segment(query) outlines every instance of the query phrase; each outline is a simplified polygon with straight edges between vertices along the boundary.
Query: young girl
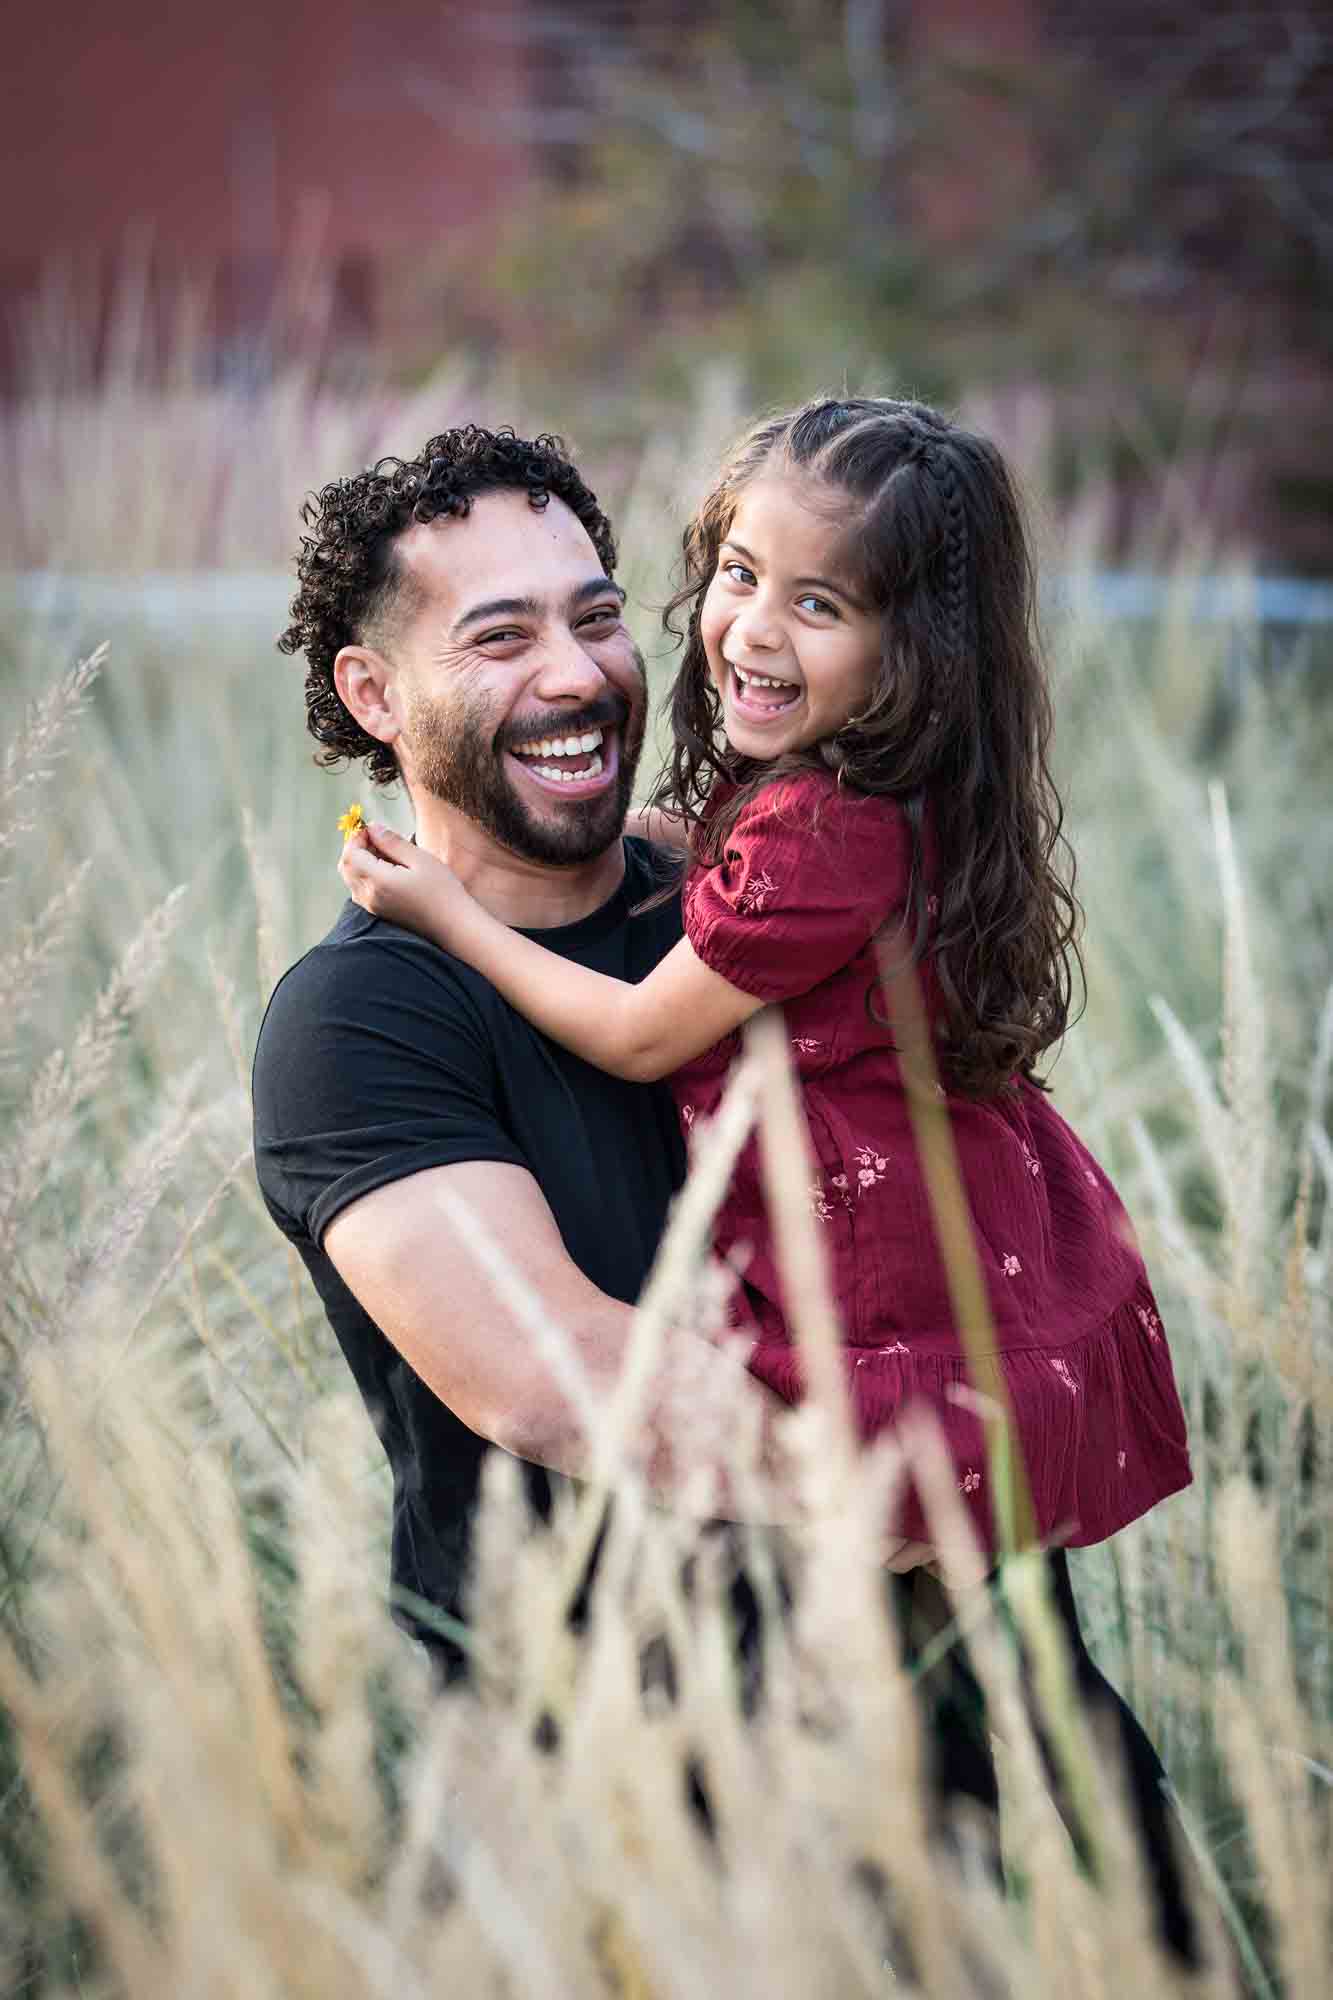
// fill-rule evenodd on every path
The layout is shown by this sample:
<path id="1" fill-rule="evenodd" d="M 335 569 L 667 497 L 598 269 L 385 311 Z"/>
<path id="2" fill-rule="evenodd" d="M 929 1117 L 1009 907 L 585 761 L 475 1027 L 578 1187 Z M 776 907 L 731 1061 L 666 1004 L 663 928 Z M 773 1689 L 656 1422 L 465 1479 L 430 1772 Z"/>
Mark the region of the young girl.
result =
<path id="1" fill-rule="evenodd" d="M 675 746 L 651 820 L 675 828 L 688 847 L 683 940 L 640 985 L 624 984 L 549 953 L 483 912 L 441 862 L 386 833 L 349 843 L 342 867 L 350 892 L 378 914 L 423 932 L 472 965 L 539 1028 L 598 1067 L 636 1079 L 670 1076 L 685 1127 L 715 1112 L 745 1019 L 765 1004 L 782 1003 L 815 1158 L 812 1207 L 826 1235 L 857 1422 L 870 1437 L 919 1400 L 942 1424 L 963 1498 L 986 1547 L 997 1545 L 982 1423 L 975 1404 L 951 1393 L 968 1379 L 879 981 L 882 949 L 914 958 L 944 1086 L 1038 1536 L 1052 1544 L 1098 1543 L 1190 1480 L 1184 1423 L 1156 1304 L 1127 1217 L 1107 1177 L 1052 1106 L 1036 1067 L 1067 1026 L 1077 906 L 1055 866 L 1062 811 L 1045 761 L 1051 714 L 1033 636 L 1033 572 L 1014 489 L 995 447 L 915 402 L 820 401 L 753 429 L 684 534 L 685 582 L 667 613 L 689 607 L 687 643 L 670 702 Z M 715 1248 L 735 1258 L 757 1334 L 748 1367 L 786 1401 L 802 1396 L 801 1363 L 788 1331 L 753 1139 L 715 1223 Z M 928 1539 L 918 1499 L 908 1494 L 897 1527 L 910 1542 Z"/>
<path id="2" fill-rule="evenodd" d="M 666 614 L 688 606 L 688 639 L 670 702 L 675 744 L 648 829 L 685 845 L 684 939 L 640 985 L 625 985 L 554 955 L 485 914 L 441 863 L 381 828 L 354 833 L 341 864 L 349 891 L 375 913 L 423 932 L 472 965 L 541 1029 L 597 1066 L 636 1079 L 670 1076 L 686 1128 L 715 1111 L 746 1017 L 781 1002 L 815 1156 L 811 1206 L 827 1236 L 855 1415 L 870 1436 L 919 1398 L 944 1426 L 961 1494 L 988 1549 L 996 1540 L 981 1421 L 950 1389 L 968 1380 L 880 986 L 881 952 L 915 961 L 968 1196 L 1004 1380 L 1075 1684 L 1089 1718 L 1119 1742 L 1163 1940 L 1180 1963 L 1199 1964 L 1199 1941 L 1182 1880 L 1160 1761 L 1131 1711 L 1103 1678 L 1083 1643 L 1063 1545 L 1102 1540 L 1190 1480 L 1184 1425 L 1159 1316 L 1127 1217 L 1104 1173 L 1053 1108 L 1036 1071 L 1067 1025 L 1077 906 L 1056 868 L 1062 811 L 1045 761 L 1051 716 L 1033 637 L 1033 576 L 1015 493 L 995 447 L 915 402 L 825 399 L 755 427 L 725 468 L 684 537 L 685 583 Z M 922 1567 L 888 1579 L 910 1657 L 930 1651 L 917 1683 L 928 1711 L 932 1790 L 943 1811 L 964 1797 L 996 1818 L 998 1795 L 980 1689 L 960 1643 L 938 1656 L 935 1638 L 952 1614 L 932 1573 Z M 800 1399 L 801 1364 L 788 1334 L 753 1140 L 715 1223 L 716 1249 L 734 1253 L 758 1335 L 748 1366 L 782 1398 Z M 914 1545 L 929 1533 L 912 1495 L 897 1528 Z"/>

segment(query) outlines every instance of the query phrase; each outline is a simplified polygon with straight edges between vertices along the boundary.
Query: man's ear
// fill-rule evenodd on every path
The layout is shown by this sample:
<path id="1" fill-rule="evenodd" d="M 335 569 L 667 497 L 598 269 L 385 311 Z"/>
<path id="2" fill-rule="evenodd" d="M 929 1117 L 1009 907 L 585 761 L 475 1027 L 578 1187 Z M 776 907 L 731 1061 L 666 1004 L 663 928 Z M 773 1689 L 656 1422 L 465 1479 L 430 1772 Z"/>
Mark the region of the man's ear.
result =
<path id="1" fill-rule="evenodd" d="M 393 674 L 387 661 L 375 650 L 357 645 L 342 647 L 335 658 L 333 676 L 338 695 L 353 718 L 369 735 L 386 744 L 394 743 L 401 730 L 400 706 Z"/>

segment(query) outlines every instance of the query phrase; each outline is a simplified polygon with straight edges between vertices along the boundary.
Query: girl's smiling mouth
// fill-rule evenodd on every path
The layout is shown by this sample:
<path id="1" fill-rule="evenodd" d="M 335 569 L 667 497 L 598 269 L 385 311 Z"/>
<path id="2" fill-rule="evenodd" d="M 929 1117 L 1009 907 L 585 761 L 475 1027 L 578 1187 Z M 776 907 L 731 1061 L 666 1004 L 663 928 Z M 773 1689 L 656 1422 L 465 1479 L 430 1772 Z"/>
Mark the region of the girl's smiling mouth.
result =
<path id="1" fill-rule="evenodd" d="M 730 698 L 738 712 L 748 720 L 763 722 L 787 714 L 801 699 L 801 690 L 798 685 L 786 680 L 740 667 L 728 661 Z"/>

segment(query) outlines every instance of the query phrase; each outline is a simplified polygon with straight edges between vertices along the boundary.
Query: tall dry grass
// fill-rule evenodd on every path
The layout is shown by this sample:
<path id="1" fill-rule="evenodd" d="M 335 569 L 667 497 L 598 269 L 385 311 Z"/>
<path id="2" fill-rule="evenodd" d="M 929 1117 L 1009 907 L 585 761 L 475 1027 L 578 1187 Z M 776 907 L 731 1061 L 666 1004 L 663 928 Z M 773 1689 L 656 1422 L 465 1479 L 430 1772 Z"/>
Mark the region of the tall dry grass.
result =
<path id="1" fill-rule="evenodd" d="M 958 1591 L 1002 1737 L 1010 1877 L 940 1864 L 919 1794 L 915 1704 L 878 1598 L 868 1530 L 893 1462 L 841 1448 L 835 1408 L 803 1411 L 788 1441 L 799 1506 L 783 1547 L 800 1583 L 757 1719 L 743 1717 L 729 1652 L 724 1568 L 709 1537 L 647 1503 L 627 1442 L 658 1343 L 692 1283 L 722 1153 L 700 1167 L 642 1315 L 634 1369 L 600 1433 L 603 1471 L 620 1493 L 587 1637 L 571 1641 L 564 1610 L 600 1515 L 573 1503 L 535 1533 L 504 1459 L 491 1465 L 473 1599 L 474 1686 L 440 1701 L 382 1609 L 387 1505 L 383 1467 L 310 1292 L 260 1206 L 247 1163 L 247 1054 L 273 976 L 335 913 L 330 830 L 343 793 L 306 763 L 298 675 L 237 618 L 192 631 L 120 618 L 109 657 L 68 673 L 55 655 L 77 628 L 14 596 L 4 630 L 11 705 L 32 701 L 0 780 L 0 859 L 8 908 L 0 1193 L 6 1368 L 0 1419 L 0 1939 L 16 1993 L 793 1995 L 1166 1993 L 1107 1760 L 1070 1719 L 1028 1570 L 1012 1581 L 1073 1779 L 1096 1796 L 1101 1893 L 1082 1876 L 1046 1789 L 1009 1645 L 974 1593 Z M 1329 723 L 1308 672 L 1277 685 L 1233 672 L 1238 637 L 1165 619 L 1148 633 L 1110 628 L 1084 603 L 1054 633 L 1064 763 L 1089 922 L 1090 1007 L 1056 1067 L 1057 1098 L 1112 1167 L 1147 1240 L 1191 1421 L 1197 1484 L 1075 1568 L 1092 1643 L 1157 1740 L 1174 1778 L 1219 1969 L 1202 1990 L 1321 1996 L 1328 1986 L 1333 1779 L 1330 1563 L 1329 1087 L 1333 1040 L 1326 914 L 1331 834 L 1321 802 Z M 619 508 L 644 642 L 663 574 L 661 531 L 735 403 L 720 375 L 677 439 L 652 440 Z M 166 458 L 133 474 L 191 508 L 208 484 L 208 413 L 193 411 Z M 666 1634 L 678 1669 L 677 1699 L 641 1689 L 640 1649 Z M 344 412 L 312 444 L 307 478 L 357 458 Z M 781 1098 L 746 1070 L 720 1148 Z M 682 1779 L 691 1760 L 706 1772 L 717 1838 L 703 1839 Z M 97 417 L 132 455 L 144 415 L 134 399 Z M 403 447 L 433 426 L 404 403 L 382 434 Z M 246 562 L 277 563 L 295 527 L 268 525 Z M 827 1302 L 807 1261 L 809 1338 L 827 1338 Z M 791 1140 L 772 1146 L 775 1201 L 789 1193 Z M 761 1591 L 775 1591 L 770 1541 L 751 1550 Z M 238 453 L 234 476 L 269 481 L 262 453 Z M 87 557 L 83 526 L 49 556 Z M 704 1454 L 696 1410 L 679 1446 Z M 157 569 L 142 543 L 125 573 Z"/>

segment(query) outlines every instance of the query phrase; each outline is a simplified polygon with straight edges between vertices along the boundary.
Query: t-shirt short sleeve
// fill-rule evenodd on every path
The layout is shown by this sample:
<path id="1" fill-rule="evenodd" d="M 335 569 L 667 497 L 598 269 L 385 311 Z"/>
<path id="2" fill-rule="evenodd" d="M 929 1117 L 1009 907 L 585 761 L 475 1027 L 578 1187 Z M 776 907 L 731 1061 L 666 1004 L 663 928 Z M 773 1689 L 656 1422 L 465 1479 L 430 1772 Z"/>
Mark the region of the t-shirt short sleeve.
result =
<path id="1" fill-rule="evenodd" d="M 464 986 L 447 976 L 443 954 L 427 954 L 418 940 L 401 937 L 373 948 L 317 949 L 291 970 L 273 995 L 257 1046 L 254 1075 L 256 1165 L 264 1197 L 279 1223 L 319 1244 L 336 1214 L 360 1196 L 418 1171 L 477 1159 L 527 1165 L 497 1114 L 492 1048 Z"/>
<path id="2" fill-rule="evenodd" d="M 888 920 L 907 905 L 912 861 L 911 830 L 902 808 L 892 800 L 844 791 L 830 778 L 813 771 L 766 787 L 741 811 L 717 865 L 696 868 L 687 882 L 683 901 L 685 931 L 697 956 L 735 987 L 765 1002 L 794 997 L 811 990 L 855 959 Z"/>

